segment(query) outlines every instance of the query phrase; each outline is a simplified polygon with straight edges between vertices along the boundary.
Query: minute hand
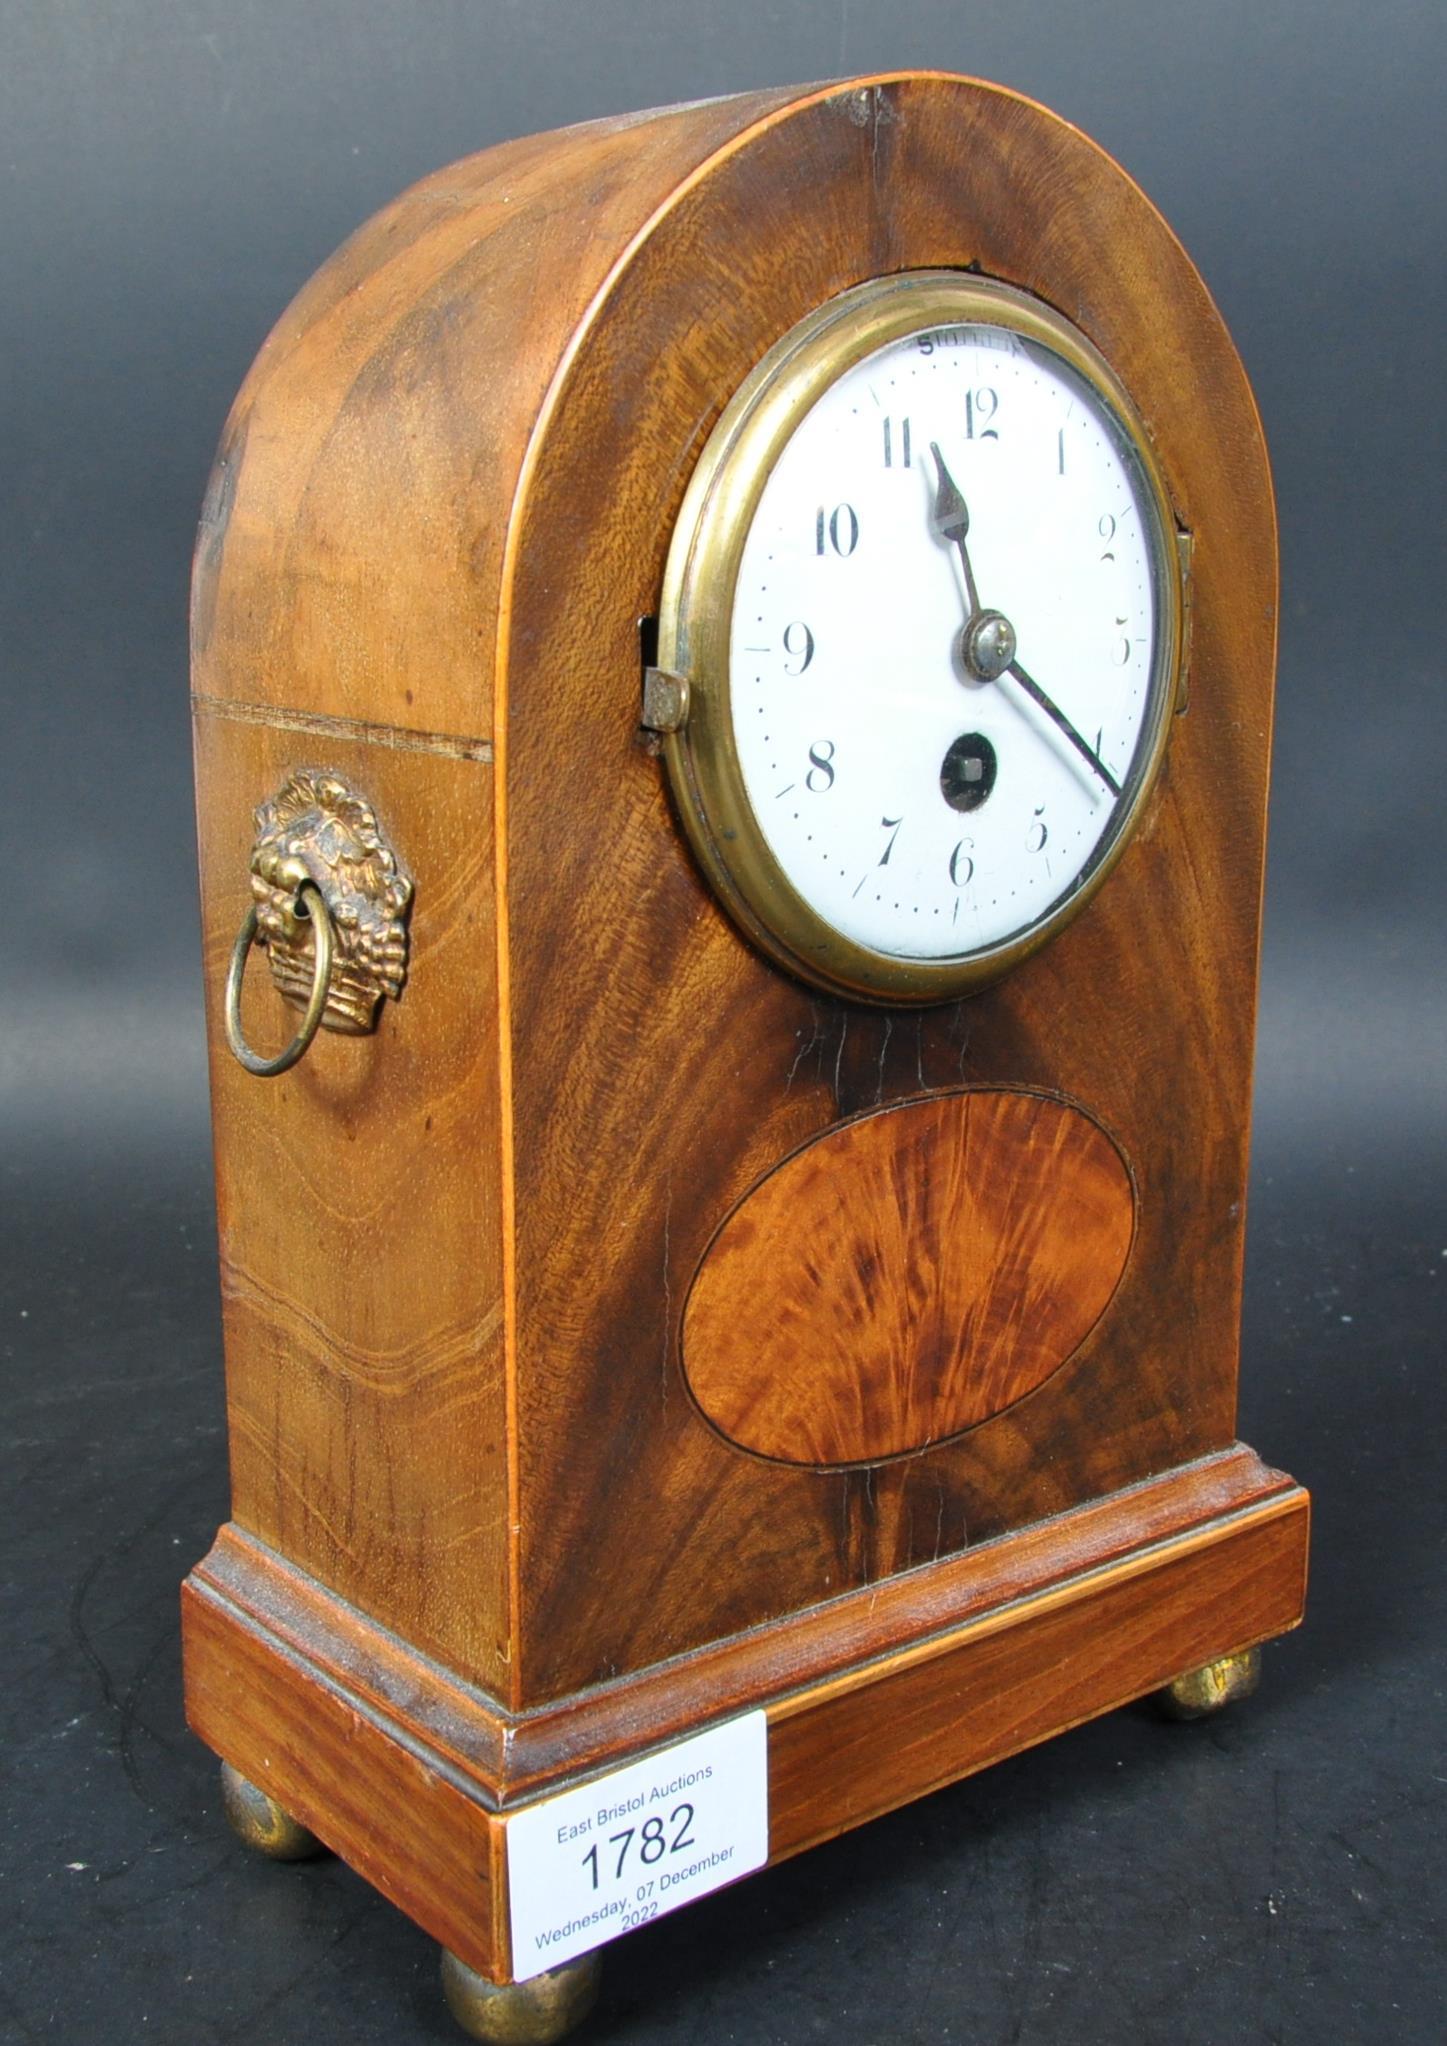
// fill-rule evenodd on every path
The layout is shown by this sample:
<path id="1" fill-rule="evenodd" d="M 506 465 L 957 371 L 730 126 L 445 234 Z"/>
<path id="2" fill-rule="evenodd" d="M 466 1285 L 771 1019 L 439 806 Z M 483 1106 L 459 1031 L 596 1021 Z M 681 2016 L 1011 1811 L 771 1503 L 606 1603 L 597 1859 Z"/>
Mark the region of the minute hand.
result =
<path id="1" fill-rule="evenodd" d="M 1112 794 L 1119 797 L 1121 787 L 1095 752 L 1054 702 L 1016 660 L 1005 669 L 1054 723 L 1101 779 Z"/>

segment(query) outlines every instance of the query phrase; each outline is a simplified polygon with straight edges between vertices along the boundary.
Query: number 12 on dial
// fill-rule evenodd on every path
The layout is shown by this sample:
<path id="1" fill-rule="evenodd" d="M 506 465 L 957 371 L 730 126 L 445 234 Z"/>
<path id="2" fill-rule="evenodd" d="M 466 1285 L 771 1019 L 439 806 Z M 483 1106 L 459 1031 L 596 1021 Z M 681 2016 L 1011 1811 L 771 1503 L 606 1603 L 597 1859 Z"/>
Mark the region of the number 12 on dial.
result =
<path id="1" fill-rule="evenodd" d="M 919 272 L 864 285 L 821 308 L 765 357 L 724 413 L 689 489 L 670 556 L 660 623 L 663 664 L 684 660 L 698 714 L 664 748 L 696 848 L 725 902 L 753 939 L 806 979 L 879 1000 L 939 1000 L 999 977 L 1080 911 L 1123 851 L 1162 764 L 1180 657 L 1181 573 L 1172 511 L 1143 426 L 1116 376 L 1070 323 L 1025 294 L 979 278 Z"/>

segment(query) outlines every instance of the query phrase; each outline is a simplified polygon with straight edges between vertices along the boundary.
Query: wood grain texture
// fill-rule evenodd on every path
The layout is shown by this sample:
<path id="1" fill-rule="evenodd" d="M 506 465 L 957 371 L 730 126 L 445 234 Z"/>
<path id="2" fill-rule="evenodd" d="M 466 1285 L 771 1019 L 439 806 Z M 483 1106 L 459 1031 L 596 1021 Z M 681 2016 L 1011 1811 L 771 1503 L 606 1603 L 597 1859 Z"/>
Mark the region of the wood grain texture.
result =
<path id="1" fill-rule="evenodd" d="M 211 1066 L 234 1519 L 424 1649 L 503 1687 L 508 1667 L 507 1494 L 493 933 L 491 769 L 477 763 L 365 744 L 294 733 L 206 712 L 196 718 L 205 978 L 212 1009 Z M 255 801 L 274 792 L 294 764 L 336 767 L 365 791 L 407 862 L 426 875 L 412 912 L 409 984 L 372 1036 L 333 1037 L 283 1078 L 258 1082 L 226 1050 L 214 1012 L 232 943 L 251 899 L 247 861 Z M 254 954 L 242 1011 L 249 1041 L 268 1051 L 286 1041 L 297 1020 Z"/>
<path id="2" fill-rule="evenodd" d="M 349 238 L 300 293 L 269 335 L 230 412 L 198 533 L 192 617 L 193 684 L 202 694 L 475 740 L 491 737 L 495 619 L 509 508 L 545 394 L 591 300 L 640 224 L 741 121 L 740 103 L 723 101 L 518 139 L 442 169 L 412 187 Z M 789 97 L 778 91 L 750 100 L 759 112 Z"/>
<path id="3" fill-rule="evenodd" d="M 1176 240 L 1125 175 L 1075 130 L 1020 98 L 967 80 L 913 74 L 723 102 L 516 143 L 425 181 L 357 234 L 285 315 L 236 403 L 198 541 L 194 626 L 203 876 L 237 1522 L 508 1711 L 529 1711 L 870 1586 L 1224 1449 L 1232 1441 L 1251 1050 L 1274 633 L 1275 543 L 1268 476 L 1252 399 L 1224 327 Z M 1080 325 L 1131 387 L 1194 545 L 1192 693 L 1146 819 L 1099 899 L 1036 960 L 971 1001 L 901 1018 L 812 994 L 749 951 L 692 866 L 638 719 L 639 617 L 655 610 L 671 530 L 691 467 L 725 401 L 766 349 L 821 299 L 885 270 L 970 264 L 1044 296 Z M 682 1379 L 678 1337 L 688 1285 L 721 1221 L 781 1158 L 861 1111 L 969 1087 L 1032 1089 L 1076 1099 L 1116 1137 L 1137 1181 L 1137 1236 L 1112 1303 L 1062 1369 L 966 1434 L 878 1467 L 822 1472 L 742 1455 L 703 1420 Z M 325 756 L 367 790 L 418 883 L 409 989 L 373 1039 L 326 1042 L 283 1083 L 246 1079 L 221 1048 L 217 991 L 245 895 L 251 811 L 291 767 Z"/>
<path id="4" fill-rule="evenodd" d="M 448 1948 L 473 1965 L 506 1977 L 508 1948 L 503 1829 L 466 1783 L 457 1780 L 442 1749 L 410 1735 L 402 1723 L 367 1710 L 354 1695 L 342 1691 L 195 1579 L 187 1584 L 182 1609 L 188 1721 L 198 1735 L 311 1830 L 371 1884 Z"/>
<path id="5" fill-rule="evenodd" d="M 306 1663 L 322 1683 L 406 1727 L 408 1737 L 433 1746 L 488 1806 L 505 1809 L 562 1785 L 577 1771 L 623 1762 L 702 1723 L 813 1687 L 858 1681 L 881 1659 L 1031 1598 L 1049 1597 L 1073 1580 L 1147 1556 L 1163 1543 L 1200 1545 L 1229 1523 L 1307 1509 L 1302 1489 L 1241 1446 L 867 1590 L 853 1591 L 680 1658 L 518 1715 L 342 1600 L 248 1532 L 228 1526 L 190 1580 L 275 1640 L 282 1655 Z"/>
<path id="6" fill-rule="evenodd" d="M 1141 1573 L 1122 1568 L 939 1642 L 934 1653 L 887 1657 L 864 1683 L 809 1695 L 770 1715 L 771 1861 L 782 1858 L 1168 1683 L 1173 1674 L 1282 1633 L 1302 1607 L 1308 1527 L 1302 1494 L 1294 1510 L 1236 1526 L 1211 1545 L 1162 1551 Z"/>
<path id="7" fill-rule="evenodd" d="M 1103 1311 L 1126 1265 L 1135 1205 L 1126 1163 L 1101 1127 L 1071 1105 L 1044 1095 L 981 1088 L 875 1111 L 816 1137 L 747 1193 L 708 1247 L 692 1285 L 683 1317 L 682 1357 L 689 1388 L 707 1418 L 731 1441 L 764 1457 L 817 1466 L 878 1461 L 917 1451 L 988 1419 L 1041 1385 L 1073 1353 Z"/>
<path id="8" fill-rule="evenodd" d="M 1273 509 L 1253 404 L 1227 335 L 1179 245 L 1127 178 L 1075 130 L 1010 95 L 955 80 L 903 78 L 823 92 L 755 121 L 673 195 L 610 278 L 554 387 L 513 507 L 495 685 L 508 866 L 506 893 L 514 1148 L 521 1696 L 536 1703 L 889 1575 L 1223 1447 L 1233 1437 L 1246 1146 L 1275 602 Z M 1111 881 L 1075 924 L 1021 970 L 971 1000 L 899 1017 L 813 994 L 753 954 L 712 898 L 683 850 L 657 763 L 637 742 L 637 617 L 656 608 L 664 558 L 689 469 L 723 403 L 772 342 L 829 295 L 886 270 L 970 264 L 1044 296 L 1080 324 L 1133 390 L 1194 549 L 1192 707 L 1175 725 L 1161 784 Z M 1096 1114 L 1130 1160 L 1140 1200 L 1134 1251 L 1109 1310 L 1063 1368 L 1001 1415 L 923 1453 L 868 1470 L 824 1473 L 738 1455 L 704 1424 L 679 1382 L 679 1319 L 692 1275 L 723 1216 L 779 1158 L 861 1110 L 966 1084 L 1058 1090 Z M 571 789 L 565 887 L 554 832 L 558 788 Z"/>
<path id="9" fill-rule="evenodd" d="M 1239 1449 L 1116 1498 L 818 1609 L 802 1624 L 788 1621 L 539 1713 L 511 1716 L 322 1590 L 247 1536 L 227 1535 L 187 1584 L 183 1602 L 188 1711 L 192 1728 L 469 1964 L 501 1980 L 509 1974 L 503 1836 L 510 1813 L 582 1772 L 622 1762 L 731 1712 L 762 1705 L 769 1713 L 770 1860 L 776 1860 L 1165 1682 L 1185 1669 L 1288 1629 L 1301 1616 L 1308 1504 L 1302 1491 Z"/>

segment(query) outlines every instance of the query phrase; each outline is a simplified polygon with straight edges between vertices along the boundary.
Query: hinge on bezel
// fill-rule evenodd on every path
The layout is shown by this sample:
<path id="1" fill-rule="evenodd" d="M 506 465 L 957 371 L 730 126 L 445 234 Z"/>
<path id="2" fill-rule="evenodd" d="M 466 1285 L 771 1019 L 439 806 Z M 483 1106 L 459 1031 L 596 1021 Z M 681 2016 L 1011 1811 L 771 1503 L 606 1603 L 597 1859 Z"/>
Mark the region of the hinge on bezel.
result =
<path id="1" fill-rule="evenodd" d="M 689 681 L 686 677 L 655 666 L 645 666 L 643 676 L 641 723 L 648 730 L 665 734 L 680 731 L 687 720 L 689 705 Z"/>

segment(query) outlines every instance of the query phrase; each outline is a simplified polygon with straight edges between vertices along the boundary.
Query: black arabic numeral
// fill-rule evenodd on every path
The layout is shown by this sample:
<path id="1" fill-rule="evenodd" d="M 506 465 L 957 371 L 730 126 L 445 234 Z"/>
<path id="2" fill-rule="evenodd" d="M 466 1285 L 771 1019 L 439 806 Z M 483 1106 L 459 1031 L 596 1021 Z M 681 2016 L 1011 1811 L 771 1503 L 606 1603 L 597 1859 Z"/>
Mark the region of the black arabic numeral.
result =
<path id="1" fill-rule="evenodd" d="M 694 1807 L 688 1803 L 683 1803 L 670 1813 L 669 1823 L 678 1822 L 678 1829 L 669 1847 L 670 1854 L 696 1844 L 696 1839 L 686 1831 L 694 1819 Z"/>
<path id="2" fill-rule="evenodd" d="M 878 865 L 882 867 L 888 864 L 896 840 L 903 823 L 902 817 L 893 819 L 884 816 L 881 820 L 881 829 L 892 829 L 890 838 Z"/>
<path id="3" fill-rule="evenodd" d="M 1130 657 L 1131 643 L 1128 637 L 1123 636 L 1112 643 L 1111 657 L 1113 664 L 1124 667 L 1128 662 Z M 1117 626 L 1127 625 L 1127 618 L 1118 616 L 1115 620 Z"/>
<path id="4" fill-rule="evenodd" d="M 966 438 L 971 440 L 991 438 L 998 439 L 998 429 L 987 423 L 994 418 L 998 408 L 998 396 L 994 388 L 982 387 L 966 393 Z"/>
<path id="5" fill-rule="evenodd" d="M 859 521 L 853 507 L 847 503 L 840 503 L 827 516 L 822 506 L 817 510 L 815 532 L 817 556 L 826 554 L 826 544 L 838 556 L 846 558 L 854 552 L 859 540 Z"/>
<path id="6" fill-rule="evenodd" d="M 957 888 L 963 888 L 969 885 L 974 873 L 974 865 L 971 850 L 974 841 L 963 839 L 956 844 L 950 858 L 948 871 L 951 882 Z"/>
<path id="7" fill-rule="evenodd" d="M 1099 557 L 1101 561 L 1113 561 L 1116 557 L 1109 547 L 1116 534 L 1117 523 L 1114 517 L 1108 513 L 1101 516 L 1098 525 L 1098 534 L 1106 543 L 1106 550 Z"/>
<path id="8" fill-rule="evenodd" d="M 812 661 L 815 650 L 815 640 L 808 626 L 802 621 L 792 621 L 785 629 L 782 636 L 783 647 L 786 653 L 798 660 L 799 666 L 790 668 L 786 667 L 786 672 L 796 676 L 804 673 Z M 802 634 L 802 641 L 797 639 Z"/>
<path id="9" fill-rule="evenodd" d="M 824 793 L 833 785 L 835 778 L 833 762 L 835 747 L 833 740 L 825 739 L 811 745 L 808 755 L 811 765 L 805 780 L 805 787 L 813 793 Z"/>
<path id="10" fill-rule="evenodd" d="M 1048 840 L 1048 828 L 1042 820 L 1041 809 L 1037 809 L 1034 819 L 1028 829 L 1026 840 L 1027 849 L 1032 852 L 1039 852 L 1043 850 Z"/>

